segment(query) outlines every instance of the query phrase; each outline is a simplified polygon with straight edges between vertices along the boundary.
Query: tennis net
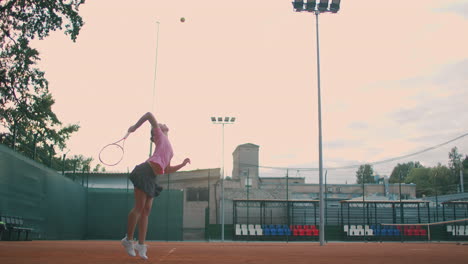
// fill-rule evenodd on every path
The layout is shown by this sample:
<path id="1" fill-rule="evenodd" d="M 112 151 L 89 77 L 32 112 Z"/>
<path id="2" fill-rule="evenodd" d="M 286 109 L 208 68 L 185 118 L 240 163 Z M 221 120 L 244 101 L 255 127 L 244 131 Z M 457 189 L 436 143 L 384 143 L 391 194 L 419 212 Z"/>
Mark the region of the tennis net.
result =
<path id="1" fill-rule="evenodd" d="M 398 230 L 400 235 L 405 236 L 411 237 L 416 236 L 427 236 L 427 240 L 431 240 L 431 235 L 435 232 L 441 232 L 444 234 L 443 237 L 455 238 L 468 237 L 468 218 L 463 219 L 445 221 L 428 223 L 406 224 L 381 224 L 382 228 Z"/>

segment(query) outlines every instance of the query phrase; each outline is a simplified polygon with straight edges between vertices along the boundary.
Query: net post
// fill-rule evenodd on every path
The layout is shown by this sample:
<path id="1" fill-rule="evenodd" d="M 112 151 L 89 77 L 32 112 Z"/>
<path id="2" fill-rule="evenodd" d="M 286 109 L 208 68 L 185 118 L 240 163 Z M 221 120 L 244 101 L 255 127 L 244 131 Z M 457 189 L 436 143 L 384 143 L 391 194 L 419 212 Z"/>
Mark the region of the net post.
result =
<path id="1" fill-rule="evenodd" d="M 428 241 L 431 241 L 430 224 L 428 222 L 427 226 L 428 232 L 427 230 L 428 234 Z"/>

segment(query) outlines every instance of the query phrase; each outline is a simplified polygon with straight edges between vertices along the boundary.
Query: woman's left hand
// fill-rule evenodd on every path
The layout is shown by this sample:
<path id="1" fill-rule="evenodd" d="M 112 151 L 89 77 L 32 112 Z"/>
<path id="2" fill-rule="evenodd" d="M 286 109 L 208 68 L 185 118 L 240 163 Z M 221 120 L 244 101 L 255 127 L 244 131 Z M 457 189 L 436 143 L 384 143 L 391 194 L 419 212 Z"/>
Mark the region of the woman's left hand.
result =
<path id="1" fill-rule="evenodd" d="M 131 133 L 135 132 L 137 128 L 135 126 L 131 126 L 128 130 L 129 133 Z"/>

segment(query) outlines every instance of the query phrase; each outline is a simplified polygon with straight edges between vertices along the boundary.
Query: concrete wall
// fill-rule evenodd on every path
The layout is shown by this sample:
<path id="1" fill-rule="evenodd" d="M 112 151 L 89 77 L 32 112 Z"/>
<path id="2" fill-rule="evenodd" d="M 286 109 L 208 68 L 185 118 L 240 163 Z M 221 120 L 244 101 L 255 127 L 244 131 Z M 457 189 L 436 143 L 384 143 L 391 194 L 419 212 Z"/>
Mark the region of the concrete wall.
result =
<path id="1" fill-rule="evenodd" d="M 240 180 L 241 185 L 244 186 L 246 185 L 248 179 L 251 184 L 253 188 L 257 188 L 258 183 L 259 171 L 258 165 L 259 163 L 259 146 L 251 143 L 246 143 L 248 144 L 239 145 L 233 153 L 233 165 L 232 178 L 236 180 Z M 248 166 L 252 164 L 254 166 Z"/>

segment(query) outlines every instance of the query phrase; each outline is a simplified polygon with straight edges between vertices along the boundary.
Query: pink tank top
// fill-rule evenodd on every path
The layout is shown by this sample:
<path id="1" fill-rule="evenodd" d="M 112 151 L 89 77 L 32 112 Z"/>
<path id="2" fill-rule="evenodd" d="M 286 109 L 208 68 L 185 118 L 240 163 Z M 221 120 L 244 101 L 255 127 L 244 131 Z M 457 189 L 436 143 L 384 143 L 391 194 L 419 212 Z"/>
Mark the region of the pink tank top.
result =
<path id="1" fill-rule="evenodd" d="M 155 150 L 151 157 L 146 161 L 148 161 L 154 164 L 158 164 L 162 170 L 156 172 L 156 174 L 164 174 L 166 168 L 170 163 L 173 156 L 173 150 L 168 138 L 161 130 L 158 125 L 157 127 L 153 128 L 153 133 L 156 146 Z"/>

